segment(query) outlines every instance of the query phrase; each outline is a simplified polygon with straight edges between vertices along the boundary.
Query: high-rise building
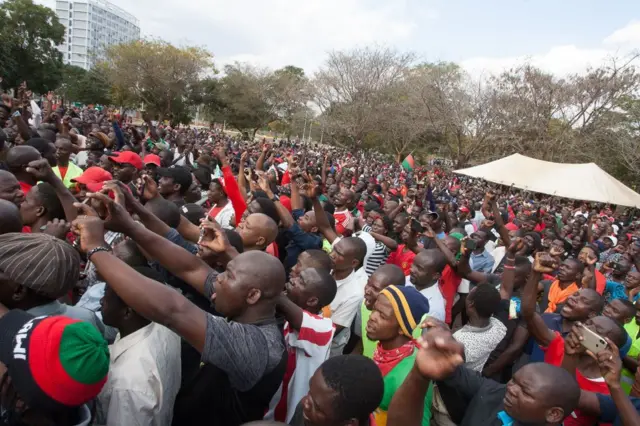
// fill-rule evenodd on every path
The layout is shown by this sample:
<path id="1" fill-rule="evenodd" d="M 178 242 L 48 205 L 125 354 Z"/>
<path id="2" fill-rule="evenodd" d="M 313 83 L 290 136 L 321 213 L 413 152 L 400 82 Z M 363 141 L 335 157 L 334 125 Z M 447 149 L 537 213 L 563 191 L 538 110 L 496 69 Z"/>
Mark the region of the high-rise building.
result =
<path id="1" fill-rule="evenodd" d="M 65 63 L 89 69 L 99 60 L 104 58 L 105 48 L 111 45 L 129 42 L 140 38 L 140 29 L 138 19 L 120 8 L 104 0 L 69 0 L 65 1 L 57 0 L 56 5 L 56 11 L 59 21 L 66 27 L 65 42 L 57 48 L 62 52 Z"/>

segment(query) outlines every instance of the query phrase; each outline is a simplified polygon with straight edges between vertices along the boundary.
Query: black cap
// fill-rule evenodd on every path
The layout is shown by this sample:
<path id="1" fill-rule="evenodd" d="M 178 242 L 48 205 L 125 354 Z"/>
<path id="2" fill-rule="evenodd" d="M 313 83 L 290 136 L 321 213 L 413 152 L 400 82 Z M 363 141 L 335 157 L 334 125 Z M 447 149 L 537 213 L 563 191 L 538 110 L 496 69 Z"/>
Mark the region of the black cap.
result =
<path id="1" fill-rule="evenodd" d="M 208 168 L 204 167 L 199 167 L 193 171 L 193 175 L 195 176 L 199 183 L 201 187 L 205 188 L 203 189 L 208 189 L 212 181 L 211 172 Z"/>
<path id="2" fill-rule="evenodd" d="M 180 192 L 184 193 L 188 190 L 192 183 L 192 177 L 191 172 L 187 169 L 183 167 L 173 167 L 169 168 L 157 168 L 157 174 L 162 177 L 169 177 L 173 179 L 175 183 L 180 184 L 181 188 Z"/>

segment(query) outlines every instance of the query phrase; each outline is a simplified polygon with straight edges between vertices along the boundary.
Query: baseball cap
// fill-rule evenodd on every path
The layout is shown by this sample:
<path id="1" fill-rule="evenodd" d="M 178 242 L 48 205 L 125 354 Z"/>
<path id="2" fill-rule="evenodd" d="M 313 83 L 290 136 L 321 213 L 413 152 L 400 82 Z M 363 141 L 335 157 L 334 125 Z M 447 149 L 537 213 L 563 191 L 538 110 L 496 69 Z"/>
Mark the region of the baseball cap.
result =
<path id="1" fill-rule="evenodd" d="M 469 213 L 470 211 L 468 207 L 464 206 L 463 206 L 459 208 L 459 211 L 465 213 Z"/>
<path id="2" fill-rule="evenodd" d="M 200 168 L 195 169 L 192 173 L 198 181 L 201 187 L 209 189 L 208 188 L 212 180 L 210 169 L 202 167 L 198 167 Z"/>
<path id="3" fill-rule="evenodd" d="M 426 212 L 427 214 L 428 215 L 432 217 L 436 220 L 440 218 L 440 217 L 439 213 L 435 211 L 430 211 L 430 210 Z"/>
<path id="4" fill-rule="evenodd" d="M 74 248 L 64 241 L 52 236 L 41 233 L 7 233 L 0 236 L 0 270 L 9 280 L 28 288 L 41 295 L 55 300 L 67 293 L 76 283 L 79 277 L 80 269 L 80 256 Z"/>
<path id="5" fill-rule="evenodd" d="M 144 164 L 147 165 L 151 164 L 155 165 L 159 167 L 161 166 L 161 160 L 159 156 L 155 154 L 147 154 L 143 159 Z"/>
<path id="6" fill-rule="evenodd" d="M 119 164 L 128 164 L 134 167 L 139 170 L 143 169 L 144 165 L 142 160 L 138 154 L 132 151 L 122 151 L 120 152 L 114 152 L 114 156 L 109 157 L 109 161 L 110 160 Z"/>
<path id="7" fill-rule="evenodd" d="M 183 167 L 173 167 L 169 168 L 157 168 L 157 174 L 162 177 L 168 177 L 173 178 L 174 182 L 181 185 L 182 191 L 186 191 L 192 184 L 193 180 L 191 173 L 189 170 Z"/>
<path id="8" fill-rule="evenodd" d="M 92 324 L 62 316 L 45 316 L 35 317 L 21 310 L 16 309 L 9 312 L 0 319 L 0 361 L 5 364 L 15 390 L 28 406 L 49 412 L 55 412 L 74 407 L 78 407 L 94 398 L 99 394 L 107 380 L 110 360 L 108 344 Z"/>
<path id="9" fill-rule="evenodd" d="M 89 191 L 94 192 L 98 192 L 101 190 L 104 183 L 105 182 L 113 179 L 112 174 L 100 167 L 93 166 L 86 169 L 81 176 L 71 180 L 72 182 L 76 182 L 85 185 Z"/>

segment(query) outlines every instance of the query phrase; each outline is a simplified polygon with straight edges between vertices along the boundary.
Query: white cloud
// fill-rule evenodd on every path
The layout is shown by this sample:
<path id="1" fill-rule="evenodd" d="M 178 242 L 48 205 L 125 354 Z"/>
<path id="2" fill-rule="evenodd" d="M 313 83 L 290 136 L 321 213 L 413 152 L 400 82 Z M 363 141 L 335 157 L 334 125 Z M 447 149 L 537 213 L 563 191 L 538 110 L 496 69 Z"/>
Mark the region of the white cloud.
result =
<path id="1" fill-rule="evenodd" d="M 407 40 L 417 26 L 416 18 L 408 10 L 408 0 L 387 1 L 383 0 L 266 0 L 184 0 L 180 2 L 173 0 L 110 0 L 140 19 L 143 35 L 162 38 L 175 43 L 190 43 L 204 46 L 213 52 L 219 65 L 239 60 L 251 62 L 256 65 L 275 67 L 290 65 L 299 66 L 310 72 L 320 65 L 330 50 L 351 48 L 375 43 L 392 46 Z M 36 0 L 52 7 L 54 0 Z M 432 19 L 437 15 L 432 12 L 427 16 Z"/>
<path id="2" fill-rule="evenodd" d="M 474 76 L 495 74 L 515 66 L 521 65 L 525 62 L 557 75 L 564 75 L 583 72 L 590 67 L 596 67 L 613 58 L 625 56 L 640 48 L 640 22 L 634 21 L 624 27 L 617 30 L 603 40 L 600 45 L 589 47 L 580 47 L 573 45 L 554 46 L 545 53 L 500 58 L 490 57 L 476 57 L 462 61 L 462 66 Z"/>

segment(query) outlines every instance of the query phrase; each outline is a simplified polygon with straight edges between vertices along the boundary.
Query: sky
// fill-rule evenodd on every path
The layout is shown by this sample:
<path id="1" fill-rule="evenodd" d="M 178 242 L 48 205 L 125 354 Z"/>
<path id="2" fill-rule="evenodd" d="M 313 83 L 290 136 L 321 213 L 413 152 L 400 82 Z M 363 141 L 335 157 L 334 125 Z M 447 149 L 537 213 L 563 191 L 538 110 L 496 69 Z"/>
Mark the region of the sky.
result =
<path id="1" fill-rule="evenodd" d="M 509 0 L 267 0 L 110 0 L 140 19 L 143 36 L 161 38 L 176 44 L 194 44 L 208 48 L 214 55 L 217 66 L 239 61 L 275 68 L 290 65 L 302 67 L 310 75 L 321 66 L 329 51 L 342 50 L 376 44 L 414 52 L 421 61 L 453 61 L 459 63 L 473 75 L 491 74 L 528 62 L 560 76 L 594 67 L 640 48 L 640 1 L 636 0 Z M 36 0 L 49 6 L 55 4 L 54 0 Z"/>

